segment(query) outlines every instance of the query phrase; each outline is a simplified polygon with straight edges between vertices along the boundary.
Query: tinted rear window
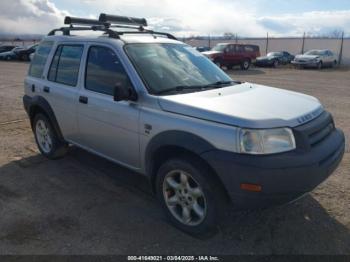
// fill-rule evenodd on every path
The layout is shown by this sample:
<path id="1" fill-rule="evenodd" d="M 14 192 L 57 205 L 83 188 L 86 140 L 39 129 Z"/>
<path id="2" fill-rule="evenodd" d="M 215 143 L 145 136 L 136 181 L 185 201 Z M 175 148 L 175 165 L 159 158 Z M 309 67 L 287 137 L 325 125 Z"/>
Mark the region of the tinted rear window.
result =
<path id="1" fill-rule="evenodd" d="M 51 65 L 48 77 L 48 80 L 72 86 L 76 86 L 78 78 L 80 63 L 83 50 L 83 45 L 60 45 L 57 49 Z"/>
<path id="2" fill-rule="evenodd" d="M 52 49 L 53 43 L 52 41 L 45 41 L 41 43 L 40 43 L 31 63 L 29 71 L 29 75 L 33 77 L 40 78 L 42 77 L 47 58 Z"/>

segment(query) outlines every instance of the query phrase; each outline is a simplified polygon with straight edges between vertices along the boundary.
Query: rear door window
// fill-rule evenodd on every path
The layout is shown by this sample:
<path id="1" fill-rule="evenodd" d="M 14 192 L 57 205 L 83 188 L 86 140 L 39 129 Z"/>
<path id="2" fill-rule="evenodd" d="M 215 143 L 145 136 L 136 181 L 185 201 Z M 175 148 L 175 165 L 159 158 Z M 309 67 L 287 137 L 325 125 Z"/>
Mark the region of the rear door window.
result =
<path id="1" fill-rule="evenodd" d="M 29 69 L 29 75 L 33 77 L 40 78 L 42 77 L 47 58 L 52 49 L 53 43 L 52 41 L 43 41 L 38 47 L 37 51 L 34 56 Z"/>
<path id="2" fill-rule="evenodd" d="M 59 45 L 57 49 L 54 57 L 51 64 L 48 76 L 48 80 L 51 81 L 71 86 L 76 86 L 78 80 L 79 70 L 82 55 L 83 51 L 83 45 Z"/>

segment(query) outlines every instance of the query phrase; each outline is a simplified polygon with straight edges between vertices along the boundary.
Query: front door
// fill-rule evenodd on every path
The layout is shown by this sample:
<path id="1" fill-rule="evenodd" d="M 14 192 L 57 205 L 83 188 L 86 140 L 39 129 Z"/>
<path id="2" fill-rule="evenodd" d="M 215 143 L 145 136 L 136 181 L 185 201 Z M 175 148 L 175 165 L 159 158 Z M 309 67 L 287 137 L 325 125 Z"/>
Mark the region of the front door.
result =
<path id="1" fill-rule="evenodd" d="M 84 84 L 79 93 L 78 114 L 78 124 L 81 145 L 115 161 L 135 169 L 140 168 L 139 143 L 139 136 L 138 132 L 139 118 L 139 106 L 137 102 L 123 101 L 116 102 L 113 98 L 113 94 L 115 86 L 128 86 L 132 88 L 129 78 L 117 54 L 110 46 L 100 45 L 90 45 L 86 57 L 85 79 Z"/>

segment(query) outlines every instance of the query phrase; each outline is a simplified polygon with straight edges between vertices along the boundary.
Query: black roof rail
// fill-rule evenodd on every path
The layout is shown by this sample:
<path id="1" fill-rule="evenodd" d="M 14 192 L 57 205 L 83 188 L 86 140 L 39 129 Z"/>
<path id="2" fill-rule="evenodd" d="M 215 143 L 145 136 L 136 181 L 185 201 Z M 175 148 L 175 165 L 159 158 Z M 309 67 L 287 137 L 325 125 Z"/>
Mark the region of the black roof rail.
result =
<path id="1" fill-rule="evenodd" d="M 167 38 L 177 40 L 176 37 L 168 33 L 161 32 L 157 32 L 143 28 L 147 25 L 147 21 L 143 18 L 138 18 L 122 16 L 112 15 L 108 15 L 103 13 L 99 15 L 99 20 L 93 19 L 82 18 L 66 16 L 63 24 L 71 25 L 68 27 L 63 27 L 50 31 L 48 35 L 55 35 L 55 33 L 60 31 L 65 35 L 70 35 L 70 31 L 101 31 L 105 33 L 110 37 L 115 38 L 121 38 L 118 36 L 125 34 L 152 34 L 166 36 Z M 113 30 L 110 28 L 118 28 L 135 29 L 135 31 L 119 31 Z"/>

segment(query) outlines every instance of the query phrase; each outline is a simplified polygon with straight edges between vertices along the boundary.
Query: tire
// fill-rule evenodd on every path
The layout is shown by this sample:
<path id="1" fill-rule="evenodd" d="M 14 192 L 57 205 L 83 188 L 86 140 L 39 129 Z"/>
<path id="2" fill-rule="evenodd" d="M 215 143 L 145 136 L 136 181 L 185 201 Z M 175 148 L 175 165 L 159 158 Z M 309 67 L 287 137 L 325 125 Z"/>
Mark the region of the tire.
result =
<path id="1" fill-rule="evenodd" d="M 279 65 L 279 61 L 278 60 L 274 60 L 273 65 L 274 68 L 277 68 Z"/>
<path id="2" fill-rule="evenodd" d="M 29 59 L 28 55 L 27 54 L 23 54 L 22 56 L 21 54 L 21 60 L 26 61 L 30 60 Z"/>
<path id="3" fill-rule="evenodd" d="M 319 68 L 319 70 L 323 68 L 323 63 L 321 60 L 319 63 L 318 61 L 317 68 L 318 70 Z"/>
<path id="4" fill-rule="evenodd" d="M 248 70 L 250 66 L 250 60 L 249 59 L 245 59 L 241 64 L 241 69 L 244 70 Z"/>
<path id="5" fill-rule="evenodd" d="M 59 139 L 56 131 L 53 127 L 48 118 L 42 113 L 35 114 L 32 124 L 33 130 L 35 138 L 38 148 L 42 154 L 46 157 L 50 159 L 55 159 L 63 157 L 67 153 L 68 149 L 68 143 L 63 142 Z"/>
<path id="6" fill-rule="evenodd" d="M 205 164 L 193 157 L 189 157 L 183 158 L 173 158 L 166 161 L 159 169 L 157 173 L 156 186 L 157 197 L 165 214 L 172 224 L 179 229 L 189 234 L 199 237 L 206 237 L 211 236 L 216 233 L 218 223 L 220 215 L 225 210 L 224 206 L 227 202 L 226 198 L 223 194 L 221 188 L 213 178 Z"/>
<path id="7" fill-rule="evenodd" d="M 5 59 L 6 61 L 10 61 L 11 59 L 11 57 L 10 56 L 6 56 Z"/>

